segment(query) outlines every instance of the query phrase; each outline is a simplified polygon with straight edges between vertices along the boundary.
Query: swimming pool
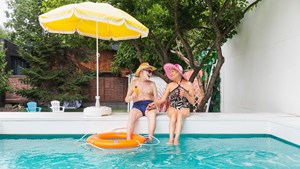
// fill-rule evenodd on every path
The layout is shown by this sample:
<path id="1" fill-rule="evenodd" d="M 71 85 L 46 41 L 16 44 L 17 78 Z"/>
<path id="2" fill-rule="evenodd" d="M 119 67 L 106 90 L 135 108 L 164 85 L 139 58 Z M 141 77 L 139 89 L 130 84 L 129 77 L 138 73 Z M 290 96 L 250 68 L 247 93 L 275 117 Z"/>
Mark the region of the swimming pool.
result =
<path id="1" fill-rule="evenodd" d="M 211 134 L 207 135 L 199 134 L 183 134 L 179 146 L 175 146 L 167 145 L 168 135 L 160 134 L 155 136 L 162 142 L 158 145 L 146 145 L 140 148 L 113 150 L 100 150 L 87 146 L 77 146 L 73 144 L 83 135 L 0 135 L 0 168 L 97 168 L 193 168 L 243 168 L 247 167 L 254 168 L 300 168 L 300 147 L 268 134 L 255 134 L 239 135 L 225 134 L 219 135 Z"/>

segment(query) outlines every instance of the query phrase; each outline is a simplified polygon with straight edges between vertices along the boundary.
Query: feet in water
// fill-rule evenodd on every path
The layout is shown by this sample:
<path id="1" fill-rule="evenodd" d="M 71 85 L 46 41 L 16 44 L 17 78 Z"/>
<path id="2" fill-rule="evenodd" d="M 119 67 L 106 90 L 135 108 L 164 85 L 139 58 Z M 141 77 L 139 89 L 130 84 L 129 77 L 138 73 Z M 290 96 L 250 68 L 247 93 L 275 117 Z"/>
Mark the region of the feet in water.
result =
<path id="1" fill-rule="evenodd" d="M 172 145 L 174 141 L 173 140 L 169 140 L 167 144 Z"/>
<path id="2" fill-rule="evenodd" d="M 146 143 L 152 143 L 153 141 L 153 136 L 151 136 L 149 135 L 145 140 Z"/>
<path id="3" fill-rule="evenodd" d="M 174 145 L 179 145 L 179 140 L 175 139 L 174 141 Z"/>

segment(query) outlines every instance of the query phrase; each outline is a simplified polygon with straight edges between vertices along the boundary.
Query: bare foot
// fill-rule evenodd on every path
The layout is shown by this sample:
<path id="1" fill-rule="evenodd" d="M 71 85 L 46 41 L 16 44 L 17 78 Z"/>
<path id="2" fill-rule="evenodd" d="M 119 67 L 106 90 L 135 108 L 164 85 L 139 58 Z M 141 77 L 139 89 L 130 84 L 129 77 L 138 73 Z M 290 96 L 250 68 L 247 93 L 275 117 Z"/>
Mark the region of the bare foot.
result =
<path id="1" fill-rule="evenodd" d="M 151 143 L 153 142 L 153 136 L 151 136 L 149 135 L 145 140 L 146 142 Z"/>
<path id="2" fill-rule="evenodd" d="M 174 140 L 174 145 L 179 145 L 179 140 L 174 139 L 176 140 Z"/>
<path id="3" fill-rule="evenodd" d="M 173 144 L 173 140 L 169 140 L 167 144 L 172 145 Z"/>

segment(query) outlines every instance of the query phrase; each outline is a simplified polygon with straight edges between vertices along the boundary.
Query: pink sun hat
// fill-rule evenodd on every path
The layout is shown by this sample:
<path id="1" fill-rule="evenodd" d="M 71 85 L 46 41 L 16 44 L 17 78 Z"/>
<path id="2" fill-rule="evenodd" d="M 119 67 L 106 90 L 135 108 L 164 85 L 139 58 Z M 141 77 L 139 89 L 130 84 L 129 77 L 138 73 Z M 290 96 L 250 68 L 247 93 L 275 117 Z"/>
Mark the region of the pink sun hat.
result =
<path id="1" fill-rule="evenodd" d="M 164 70 L 167 76 L 170 80 L 173 80 L 172 76 L 170 74 L 171 69 L 173 69 L 179 72 L 184 79 L 187 80 L 186 76 L 183 74 L 183 68 L 178 64 L 166 63 L 163 67 Z"/>

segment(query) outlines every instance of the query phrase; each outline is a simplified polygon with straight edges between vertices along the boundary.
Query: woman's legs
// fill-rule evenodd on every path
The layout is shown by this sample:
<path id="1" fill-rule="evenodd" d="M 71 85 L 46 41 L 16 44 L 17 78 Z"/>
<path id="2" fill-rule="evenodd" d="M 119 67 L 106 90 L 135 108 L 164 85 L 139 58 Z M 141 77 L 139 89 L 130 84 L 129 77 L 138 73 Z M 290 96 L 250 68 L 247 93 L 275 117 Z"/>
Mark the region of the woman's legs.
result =
<path id="1" fill-rule="evenodd" d="M 190 112 L 188 111 L 190 110 L 185 108 L 183 109 L 178 110 L 177 116 L 176 127 L 176 135 L 174 141 L 174 145 L 178 145 L 179 143 L 179 139 L 181 131 L 183 127 L 184 119 L 189 116 Z"/>
<path id="2" fill-rule="evenodd" d="M 169 129 L 169 139 L 168 144 L 173 144 L 174 140 L 174 134 L 176 125 L 177 117 L 177 109 L 170 107 L 168 110 L 168 117 L 170 118 Z"/>
<path id="3" fill-rule="evenodd" d="M 131 140 L 132 138 L 132 137 L 134 130 L 136 122 L 138 118 L 142 117 L 142 115 L 141 111 L 135 108 L 131 109 L 131 110 L 129 114 L 128 120 L 127 131 L 127 140 Z"/>

